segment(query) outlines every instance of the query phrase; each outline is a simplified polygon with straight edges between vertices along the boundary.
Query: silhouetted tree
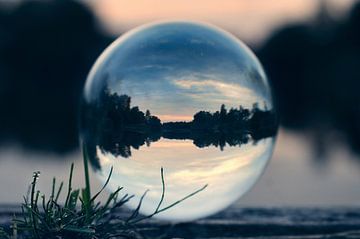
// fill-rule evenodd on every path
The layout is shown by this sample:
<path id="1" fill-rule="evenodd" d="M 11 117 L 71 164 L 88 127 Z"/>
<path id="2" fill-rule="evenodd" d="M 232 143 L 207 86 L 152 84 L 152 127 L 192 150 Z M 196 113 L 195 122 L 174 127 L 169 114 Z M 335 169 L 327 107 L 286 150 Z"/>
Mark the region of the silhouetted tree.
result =
<path id="1" fill-rule="evenodd" d="M 227 111 L 224 104 L 221 105 L 221 106 L 219 118 L 220 122 L 224 122 L 226 117 Z"/>
<path id="2" fill-rule="evenodd" d="M 96 119 L 96 123 L 91 123 L 87 126 L 96 128 L 91 131 L 93 135 L 88 137 L 93 141 L 94 147 L 98 146 L 104 151 L 110 152 L 114 155 L 126 158 L 131 156 L 131 148 L 138 149 L 143 145 L 151 146 L 151 142 L 158 141 L 161 137 L 180 140 L 191 139 L 197 147 L 205 147 L 212 146 L 219 147 L 222 151 L 226 145 L 233 146 L 240 145 L 249 141 L 250 136 L 257 140 L 268 137 L 272 137 L 276 134 L 277 124 L 275 113 L 272 111 L 261 110 L 256 103 L 251 110 L 242 108 L 240 105 L 239 109 L 233 108 L 227 111 L 225 105 L 221 105 L 220 110 L 213 113 L 205 111 L 200 111 L 195 113 L 191 122 L 171 122 L 161 123 L 160 119 L 155 116 L 151 115 L 150 110 L 146 110 L 144 114 L 137 106 L 131 106 L 131 98 L 127 95 L 119 95 L 116 93 L 110 93 L 109 89 L 104 89 L 101 94 L 101 100 L 95 102 L 93 106 L 89 106 L 87 111 L 95 116 L 86 119 Z"/>

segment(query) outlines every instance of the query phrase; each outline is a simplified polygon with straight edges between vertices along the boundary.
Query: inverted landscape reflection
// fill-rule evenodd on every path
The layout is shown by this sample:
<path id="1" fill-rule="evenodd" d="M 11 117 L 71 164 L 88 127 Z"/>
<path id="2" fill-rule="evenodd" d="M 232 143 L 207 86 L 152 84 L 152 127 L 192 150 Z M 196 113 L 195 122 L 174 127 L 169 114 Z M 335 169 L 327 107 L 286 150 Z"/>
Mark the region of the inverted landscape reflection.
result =
<path id="1" fill-rule="evenodd" d="M 176 206 L 160 214 L 158 218 L 170 219 L 184 221 L 213 214 L 227 207 L 250 189 L 264 170 L 272 151 L 274 140 L 269 138 L 259 141 L 255 146 L 251 143 L 237 147 L 228 148 L 223 152 L 213 147 L 199 149 L 193 146 L 192 142 L 188 140 L 173 140 L 163 139 L 155 143 L 150 147 L 146 147 L 141 150 L 134 150 L 133 155 L 134 160 L 124 160 L 109 153 L 104 152 L 97 147 L 97 154 L 101 162 L 102 170 L 99 174 L 101 180 L 105 182 L 111 167 L 115 167 L 112 182 L 119 182 L 127 191 L 139 196 L 149 189 L 147 196 L 142 205 L 144 215 L 153 212 L 161 194 L 160 166 L 165 168 L 166 194 L 164 205 L 168 205 L 189 194 L 207 184 L 209 185 L 204 191 Z M 129 201 L 131 208 L 136 208 L 138 200 Z M 111 190 L 116 190 L 119 184 L 110 183 Z"/>
<path id="2" fill-rule="evenodd" d="M 277 117 L 273 106 L 270 89 L 263 68 L 250 50 L 233 36 L 215 27 L 203 24 L 184 22 L 169 22 L 147 25 L 133 30 L 118 39 L 101 55 L 91 70 L 86 83 L 82 108 L 81 133 L 84 149 L 101 180 L 105 181 L 110 168 L 115 167 L 110 186 L 114 191 L 119 186 L 124 186 L 124 193 L 134 194 L 138 198 L 148 189 L 150 190 L 143 203 L 141 213 L 151 213 L 156 207 L 161 195 L 160 167 L 165 169 L 166 190 L 165 205 L 175 201 L 207 184 L 208 188 L 189 200 L 159 215 L 160 218 L 176 220 L 189 220 L 212 214 L 228 206 L 246 192 L 252 186 L 262 173 L 271 155 L 277 128 Z M 138 205 L 134 199 L 129 205 L 134 208 Z"/>

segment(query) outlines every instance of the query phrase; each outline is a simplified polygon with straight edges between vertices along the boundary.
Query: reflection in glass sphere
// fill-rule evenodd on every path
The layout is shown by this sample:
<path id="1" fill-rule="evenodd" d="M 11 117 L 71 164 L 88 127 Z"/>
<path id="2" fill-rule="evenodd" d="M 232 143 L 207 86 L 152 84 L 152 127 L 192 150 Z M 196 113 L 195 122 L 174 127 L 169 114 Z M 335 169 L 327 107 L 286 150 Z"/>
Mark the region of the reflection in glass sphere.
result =
<path id="1" fill-rule="evenodd" d="M 231 204 L 251 188 L 262 173 L 272 153 L 277 125 L 271 94 L 267 79 L 262 67 L 251 51 L 242 43 L 231 35 L 215 27 L 203 24 L 188 22 L 165 22 L 139 27 L 122 36 L 104 51 L 91 70 L 85 86 L 81 120 L 81 135 L 84 148 L 90 157 L 92 165 L 100 179 L 105 182 L 111 166 L 115 168 L 109 185 L 111 190 L 116 190 L 120 186 L 124 186 L 124 193 L 135 194 L 137 199 L 130 200 L 129 206 L 133 208 L 137 206 L 139 197 L 148 189 L 150 190 L 142 203 L 141 214 L 151 214 L 159 202 L 162 188 L 160 174 L 160 167 L 165 169 L 166 192 L 163 206 L 166 206 L 208 184 L 206 189 L 193 197 L 158 215 L 158 218 L 184 221 L 206 216 L 218 212 Z"/>

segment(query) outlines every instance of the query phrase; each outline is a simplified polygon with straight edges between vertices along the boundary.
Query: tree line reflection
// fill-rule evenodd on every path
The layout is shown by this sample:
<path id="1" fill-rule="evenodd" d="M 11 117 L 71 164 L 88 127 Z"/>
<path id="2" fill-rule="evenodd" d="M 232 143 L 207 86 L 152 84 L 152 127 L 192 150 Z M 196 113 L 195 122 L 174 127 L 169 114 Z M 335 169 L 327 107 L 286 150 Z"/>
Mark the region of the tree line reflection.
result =
<path id="1" fill-rule="evenodd" d="M 151 114 L 150 109 L 143 112 L 136 106 L 131 107 L 131 97 L 127 95 L 119 95 L 116 93 L 111 94 L 108 90 L 104 90 L 96 106 L 90 104 L 83 107 L 90 107 L 85 112 L 89 112 L 84 120 L 84 126 L 86 136 L 94 147 L 86 147 L 95 149 L 98 145 L 102 151 L 126 158 L 131 157 L 131 148 L 137 149 L 145 145 L 149 147 L 152 142 L 156 142 L 162 138 L 180 140 L 192 140 L 194 145 L 200 148 L 212 146 L 218 147 L 221 151 L 227 146 L 239 146 L 247 143 L 251 140 L 257 141 L 264 138 L 272 137 L 276 134 L 277 124 L 277 119 L 274 111 L 266 108 L 263 110 L 259 108 L 258 103 L 253 104 L 252 109 L 247 109 L 241 106 L 227 110 L 223 103 L 217 112 L 200 111 L 193 115 L 193 121 L 187 122 L 183 121 L 179 122 L 163 122 L 156 116 Z M 95 155 L 96 151 L 90 154 Z"/>

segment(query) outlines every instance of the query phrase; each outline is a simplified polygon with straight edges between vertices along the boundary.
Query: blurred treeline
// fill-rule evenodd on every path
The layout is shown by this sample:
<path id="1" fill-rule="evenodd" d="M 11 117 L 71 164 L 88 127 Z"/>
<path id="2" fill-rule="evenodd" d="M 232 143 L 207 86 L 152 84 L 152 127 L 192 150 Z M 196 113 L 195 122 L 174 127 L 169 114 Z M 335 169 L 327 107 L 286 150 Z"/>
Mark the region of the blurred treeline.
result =
<path id="1" fill-rule="evenodd" d="M 258 49 L 257 53 L 267 72 L 273 86 L 278 108 L 282 118 L 282 125 L 289 128 L 302 130 L 309 129 L 313 132 L 320 150 L 330 134 L 334 132 L 346 139 L 346 143 L 354 150 L 360 152 L 360 3 L 357 3 L 344 19 L 336 21 L 329 16 L 325 8 L 320 9 L 317 16 L 313 22 L 287 25 L 278 30 L 270 37 L 262 48 Z"/>
<path id="2" fill-rule="evenodd" d="M 92 12 L 78 2 L 63 0 L 57 1 L 25 1 L 14 8 L 4 5 L 0 10 L 0 139 L 3 143 L 12 142 L 19 143 L 31 149 L 59 152 L 68 152 L 78 147 L 77 114 L 79 99 L 86 76 L 93 62 L 106 46 L 114 39 L 103 34 L 98 26 Z"/>
<path id="3" fill-rule="evenodd" d="M 69 152 L 78 148 L 78 104 L 86 76 L 95 59 L 114 38 L 100 28 L 92 12 L 79 2 L 66 0 L 51 1 L 25 1 L 15 7 L 10 8 L 0 3 L 0 144 L 18 143 L 30 149 L 63 153 Z M 261 48 L 255 50 L 266 70 L 273 86 L 283 126 L 294 129 L 311 129 L 320 140 L 328 133 L 336 130 L 344 135 L 353 149 L 360 151 L 360 3 L 355 5 L 347 17 L 340 20 L 334 20 L 319 12 L 319 17 L 312 22 L 287 25 L 274 32 Z"/>

